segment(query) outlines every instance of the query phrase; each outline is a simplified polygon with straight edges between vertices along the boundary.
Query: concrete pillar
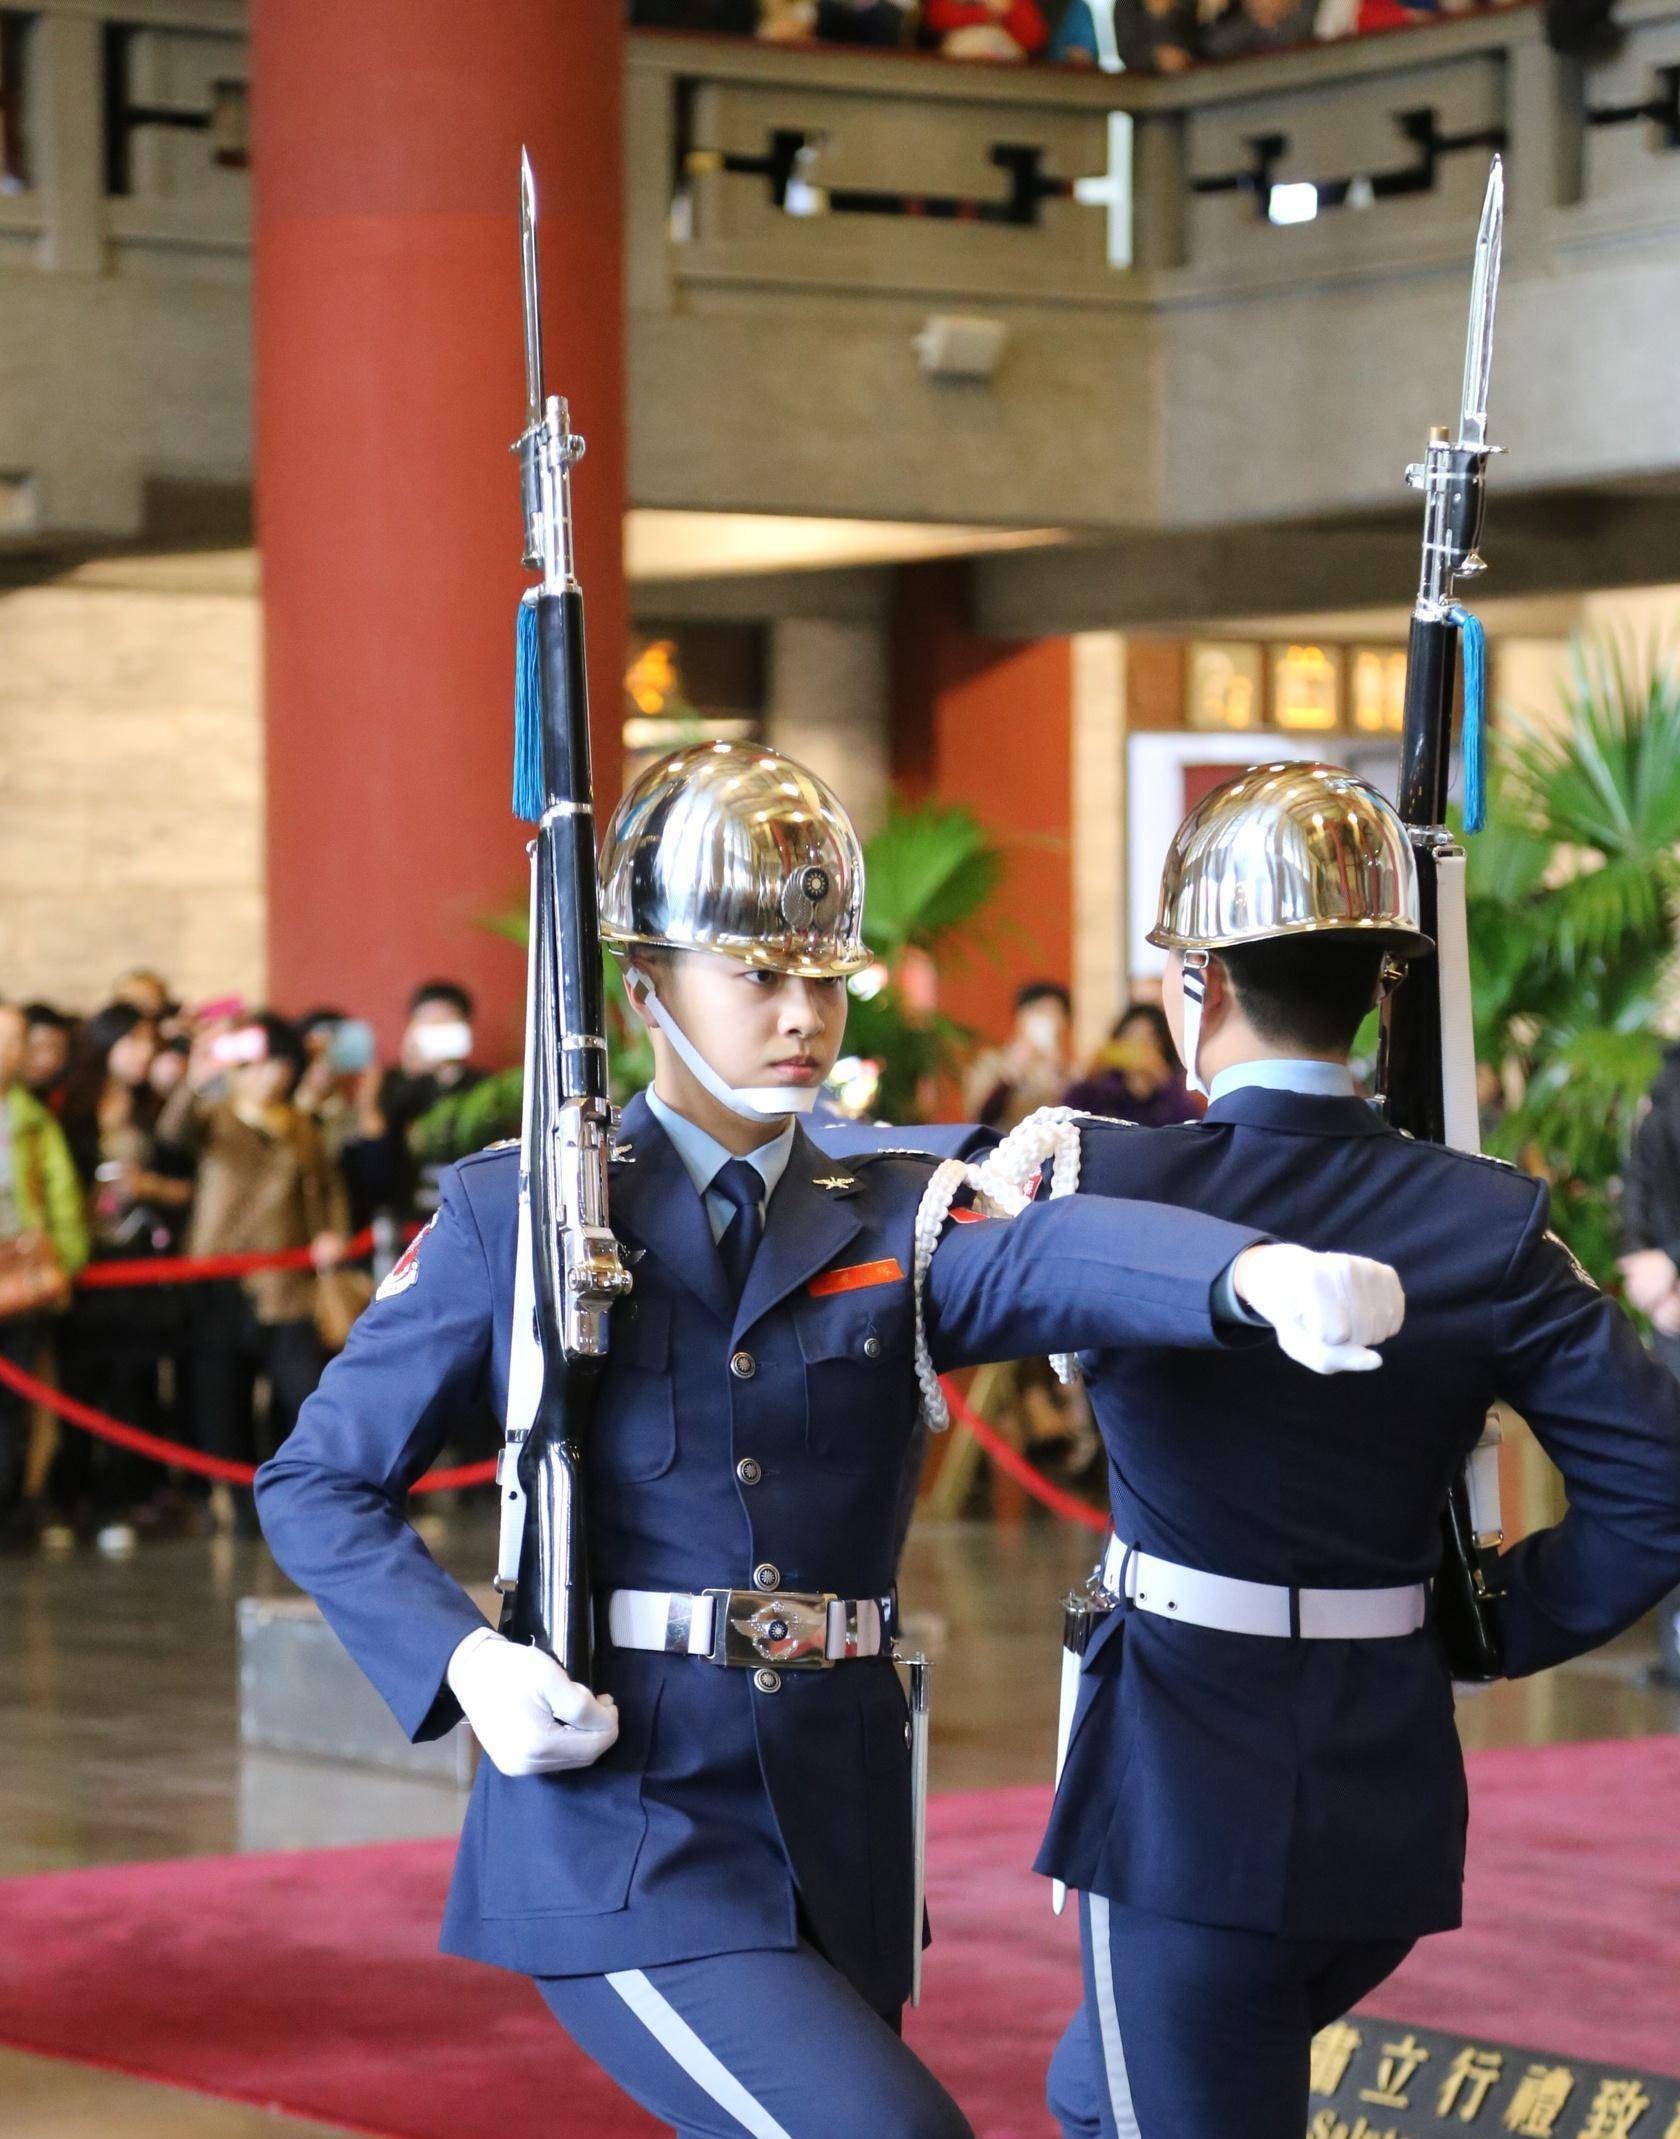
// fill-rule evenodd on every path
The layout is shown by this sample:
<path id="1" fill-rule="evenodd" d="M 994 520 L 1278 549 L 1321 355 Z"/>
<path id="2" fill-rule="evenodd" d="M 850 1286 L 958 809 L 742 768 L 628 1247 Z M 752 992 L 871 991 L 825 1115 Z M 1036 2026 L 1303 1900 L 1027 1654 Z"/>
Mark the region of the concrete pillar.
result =
<path id="1" fill-rule="evenodd" d="M 891 780 L 888 647 L 886 631 L 876 623 L 822 618 L 786 618 L 772 625 L 768 740 L 830 782 L 865 838 L 877 829 L 886 811 Z"/>
<path id="2" fill-rule="evenodd" d="M 506 1059 L 516 1051 L 524 979 L 518 954 L 478 925 L 483 916 L 524 903 L 523 834 L 509 813 L 514 629 L 522 532 L 516 460 L 506 450 L 524 423 L 518 232 L 518 150 L 527 143 L 538 176 L 549 388 L 566 394 L 590 450 L 574 482 L 580 570 L 588 604 L 597 796 L 609 803 L 617 788 L 625 614 L 620 538 L 624 501 L 621 0 L 365 0 L 254 0 L 252 11 L 257 513 L 264 579 L 270 992 L 289 1009 L 326 996 L 376 1019 L 388 1040 L 413 983 L 439 973 L 462 979 L 481 996 L 481 1053 Z"/>

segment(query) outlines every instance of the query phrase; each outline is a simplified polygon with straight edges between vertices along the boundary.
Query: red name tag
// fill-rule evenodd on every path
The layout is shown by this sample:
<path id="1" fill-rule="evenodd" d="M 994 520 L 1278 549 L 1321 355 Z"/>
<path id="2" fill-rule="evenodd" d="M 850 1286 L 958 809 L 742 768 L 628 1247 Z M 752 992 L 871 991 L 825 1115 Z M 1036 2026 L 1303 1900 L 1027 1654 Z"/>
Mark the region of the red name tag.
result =
<path id="1" fill-rule="evenodd" d="M 824 1272 L 810 1282 L 807 1289 L 812 1297 L 823 1297 L 903 1280 L 905 1273 L 896 1258 L 887 1258 Z"/>

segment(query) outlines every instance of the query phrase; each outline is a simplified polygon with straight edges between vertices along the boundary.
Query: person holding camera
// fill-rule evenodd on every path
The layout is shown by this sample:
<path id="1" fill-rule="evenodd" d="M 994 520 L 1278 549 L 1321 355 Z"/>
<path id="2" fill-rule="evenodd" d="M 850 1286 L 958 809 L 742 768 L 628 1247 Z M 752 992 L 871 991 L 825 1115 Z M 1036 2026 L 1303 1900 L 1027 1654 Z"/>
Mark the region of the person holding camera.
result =
<path id="1" fill-rule="evenodd" d="M 309 1267 L 262 1269 L 240 1278 L 206 1282 L 194 1317 L 193 1392 L 201 1446 L 218 1457 L 251 1464 L 258 1454 L 253 1388 L 260 1373 L 269 1383 L 268 1443 L 283 1442 L 323 1370 L 324 1352 L 316 1321 L 316 1274 L 339 1264 L 347 1246 L 348 1206 L 342 1176 L 329 1159 L 317 1126 L 294 1102 L 307 1057 L 295 1028 L 270 1012 L 259 1012 L 226 1030 L 203 1033 L 194 1044 L 186 1077 L 159 1117 L 158 1138 L 195 1158 L 197 1184 L 186 1248 L 193 1258 L 307 1249 Z M 217 1496 L 218 1516 L 255 1535 L 248 1492 L 239 1500 Z"/>

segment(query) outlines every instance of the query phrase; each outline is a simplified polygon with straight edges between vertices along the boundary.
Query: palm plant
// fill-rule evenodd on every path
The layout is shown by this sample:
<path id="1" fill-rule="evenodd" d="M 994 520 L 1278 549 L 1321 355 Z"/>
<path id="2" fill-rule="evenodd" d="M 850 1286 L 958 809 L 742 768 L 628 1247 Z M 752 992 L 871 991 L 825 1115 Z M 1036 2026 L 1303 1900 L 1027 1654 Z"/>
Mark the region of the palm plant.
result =
<path id="1" fill-rule="evenodd" d="M 975 941 L 975 923 L 998 889 L 1004 866 L 1003 850 L 969 811 L 958 805 L 894 803 L 883 826 L 865 845 L 866 904 L 864 936 L 875 954 L 876 965 L 852 981 L 846 1046 L 849 1054 L 874 1064 L 879 1077 L 868 1106 L 871 1112 L 896 1124 L 918 1121 L 932 1082 L 953 1064 L 972 1036 L 967 1028 L 917 1001 L 917 962 L 936 953 L 944 959 L 960 959 Z"/>
<path id="2" fill-rule="evenodd" d="M 1500 740 L 1487 830 L 1472 842 L 1470 933 L 1479 1059 L 1516 1071 L 1524 1096 L 1489 1139 L 1499 1155 L 1538 1162 L 1556 1185 L 1555 1222 L 1578 1256 L 1603 1281 L 1613 1276 L 1618 1244 L 1615 1192 L 1635 1114 L 1656 1072 L 1661 1044 L 1652 1031 L 1661 983 L 1673 951 L 1676 894 L 1680 892 L 1680 671 L 1671 657 L 1636 659 L 1616 641 L 1576 641 L 1561 723 L 1545 727 L 1517 718 Z"/>

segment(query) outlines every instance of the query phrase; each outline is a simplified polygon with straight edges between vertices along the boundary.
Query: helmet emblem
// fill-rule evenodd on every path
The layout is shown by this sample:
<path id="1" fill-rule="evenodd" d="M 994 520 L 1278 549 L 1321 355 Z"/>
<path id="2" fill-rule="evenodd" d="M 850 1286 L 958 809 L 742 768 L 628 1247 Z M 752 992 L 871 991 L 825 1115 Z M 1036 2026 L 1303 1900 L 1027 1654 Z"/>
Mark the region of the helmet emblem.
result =
<path id="1" fill-rule="evenodd" d="M 819 866 L 812 865 L 805 870 L 800 880 L 800 888 L 805 898 L 814 905 L 826 898 L 830 888 L 829 872 Z"/>

